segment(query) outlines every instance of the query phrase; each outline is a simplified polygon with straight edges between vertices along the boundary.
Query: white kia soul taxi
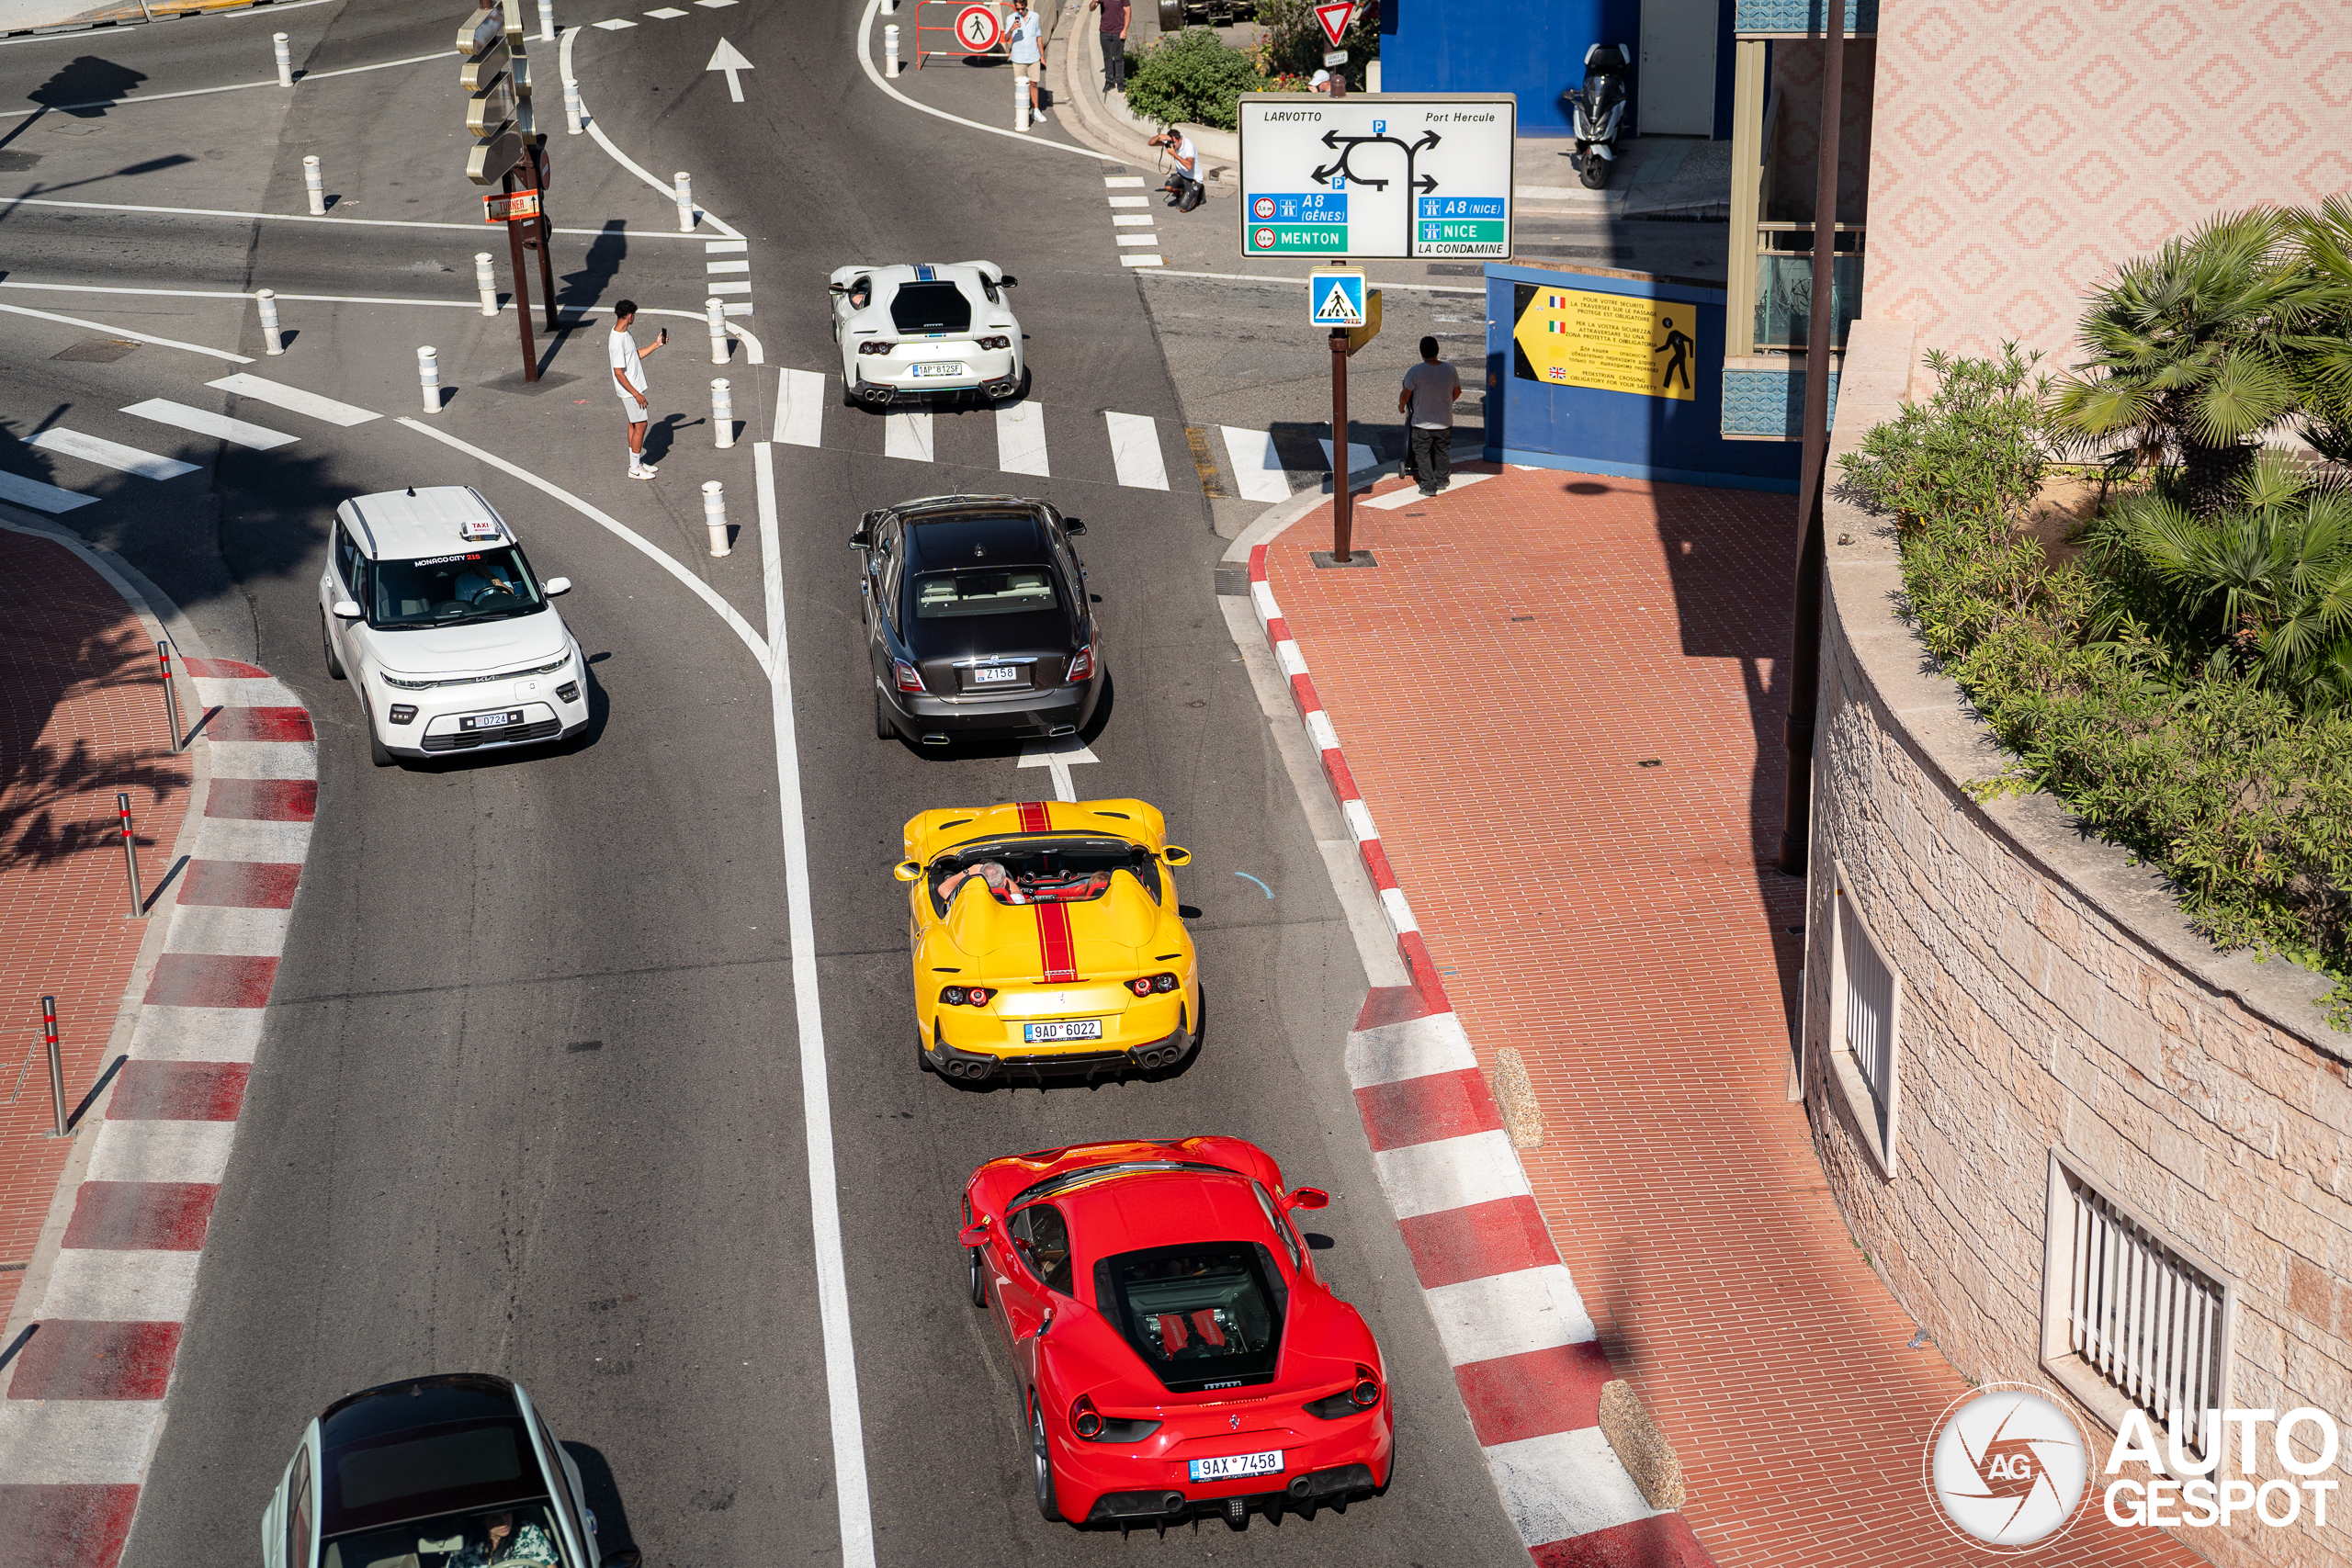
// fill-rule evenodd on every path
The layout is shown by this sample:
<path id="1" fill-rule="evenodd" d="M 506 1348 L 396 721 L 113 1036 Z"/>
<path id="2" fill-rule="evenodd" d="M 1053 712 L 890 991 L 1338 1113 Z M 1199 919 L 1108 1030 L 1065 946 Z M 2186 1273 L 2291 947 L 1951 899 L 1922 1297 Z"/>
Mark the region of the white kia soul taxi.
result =
<path id="1" fill-rule="evenodd" d="M 583 656 L 550 601 L 571 587 L 568 578 L 537 579 L 507 524 L 472 487 L 439 486 L 356 497 L 338 507 L 326 570 L 320 581 L 322 645 L 328 672 L 357 687 L 375 762 L 560 739 L 584 729 L 589 718 Z"/>

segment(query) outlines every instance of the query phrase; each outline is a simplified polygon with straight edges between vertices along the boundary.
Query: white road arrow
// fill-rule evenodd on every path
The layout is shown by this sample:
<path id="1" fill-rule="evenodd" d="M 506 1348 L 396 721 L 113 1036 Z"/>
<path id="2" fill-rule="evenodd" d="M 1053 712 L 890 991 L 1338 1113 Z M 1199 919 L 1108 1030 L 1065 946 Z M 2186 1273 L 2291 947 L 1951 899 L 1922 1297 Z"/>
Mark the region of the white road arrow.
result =
<path id="1" fill-rule="evenodd" d="M 739 103 L 745 101 L 739 72 L 757 68 L 729 42 L 722 38 L 707 66 L 706 71 L 722 71 L 726 73 L 731 101 Z"/>

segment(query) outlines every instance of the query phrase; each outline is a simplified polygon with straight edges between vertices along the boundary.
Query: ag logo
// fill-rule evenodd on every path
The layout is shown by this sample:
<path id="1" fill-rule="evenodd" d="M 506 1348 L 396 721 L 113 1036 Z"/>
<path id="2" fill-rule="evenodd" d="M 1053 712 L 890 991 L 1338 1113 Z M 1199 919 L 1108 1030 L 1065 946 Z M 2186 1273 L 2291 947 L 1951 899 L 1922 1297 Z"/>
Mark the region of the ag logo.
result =
<path id="1" fill-rule="evenodd" d="M 2063 1533 L 2072 1522 L 2086 1487 L 2089 1459 L 2081 1433 L 2072 1417 L 2041 1390 L 2022 1384 L 1991 1384 L 1947 1407 L 1928 1444 L 1924 1459 L 1927 1483 L 1952 1528 L 1973 1546 L 2015 1555 Z"/>
<path id="2" fill-rule="evenodd" d="M 1254 200 L 1252 208 L 1253 215 L 1261 220 L 1271 219 L 1275 215 L 1276 206 L 1272 197 L 1261 197 Z"/>
<path id="3" fill-rule="evenodd" d="M 1270 248 L 1274 245 L 1276 238 L 1275 231 L 1269 228 L 1260 228 L 1253 233 L 1253 243 L 1259 248 Z"/>

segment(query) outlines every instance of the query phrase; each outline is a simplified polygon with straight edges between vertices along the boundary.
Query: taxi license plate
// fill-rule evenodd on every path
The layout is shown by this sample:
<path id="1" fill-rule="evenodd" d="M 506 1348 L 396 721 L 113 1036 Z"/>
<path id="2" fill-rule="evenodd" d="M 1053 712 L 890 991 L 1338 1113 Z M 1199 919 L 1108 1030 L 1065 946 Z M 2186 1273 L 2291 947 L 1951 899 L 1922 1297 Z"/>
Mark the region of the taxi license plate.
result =
<path id="1" fill-rule="evenodd" d="M 1243 1477 L 1281 1473 L 1283 1469 L 1283 1452 L 1276 1450 L 1262 1452 L 1191 1461 L 1189 1466 L 1189 1478 L 1194 1482 L 1210 1482 Z"/>
<path id="2" fill-rule="evenodd" d="M 1023 671 L 1019 666 L 1000 666 L 996 667 L 979 667 L 972 670 L 971 674 L 974 684 L 1012 683 L 1022 679 Z"/>
<path id="3" fill-rule="evenodd" d="M 1032 1043 L 1085 1040 L 1100 1040 L 1102 1036 L 1102 1021 L 1091 1019 L 1027 1023 L 1023 1025 L 1023 1042 Z"/>
<path id="4" fill-rule="evenodd" d="M 459 719 L 458 727 L 461 731 L 476 731 L 522 724 L 525 715 L 521 710 L 511 710 L 507 712 L 464 716 Z"/>
<path id="5" fill-rule="evenodd" d="M 969 374 L 967 366 L 960 362 L 939 362 L 924 364 L 916 364 L 910 367 L 910 373 L 914 378 L 926 378 L 962 377 Z"/>

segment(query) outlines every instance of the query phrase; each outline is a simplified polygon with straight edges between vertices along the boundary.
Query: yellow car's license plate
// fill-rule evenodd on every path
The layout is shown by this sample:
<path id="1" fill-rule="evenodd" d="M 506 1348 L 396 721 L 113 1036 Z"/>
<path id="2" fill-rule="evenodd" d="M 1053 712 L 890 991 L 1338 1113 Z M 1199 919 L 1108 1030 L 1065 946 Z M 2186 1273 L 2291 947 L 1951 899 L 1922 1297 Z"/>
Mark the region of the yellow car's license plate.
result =
<path id="1" fill-rule="evenodd" d="M 1102 1021 L 1091 1019 L 1034 1022 L 1023 1025 L 1023 1041 L 1031 1043 L 1102 1039 Z"/>

